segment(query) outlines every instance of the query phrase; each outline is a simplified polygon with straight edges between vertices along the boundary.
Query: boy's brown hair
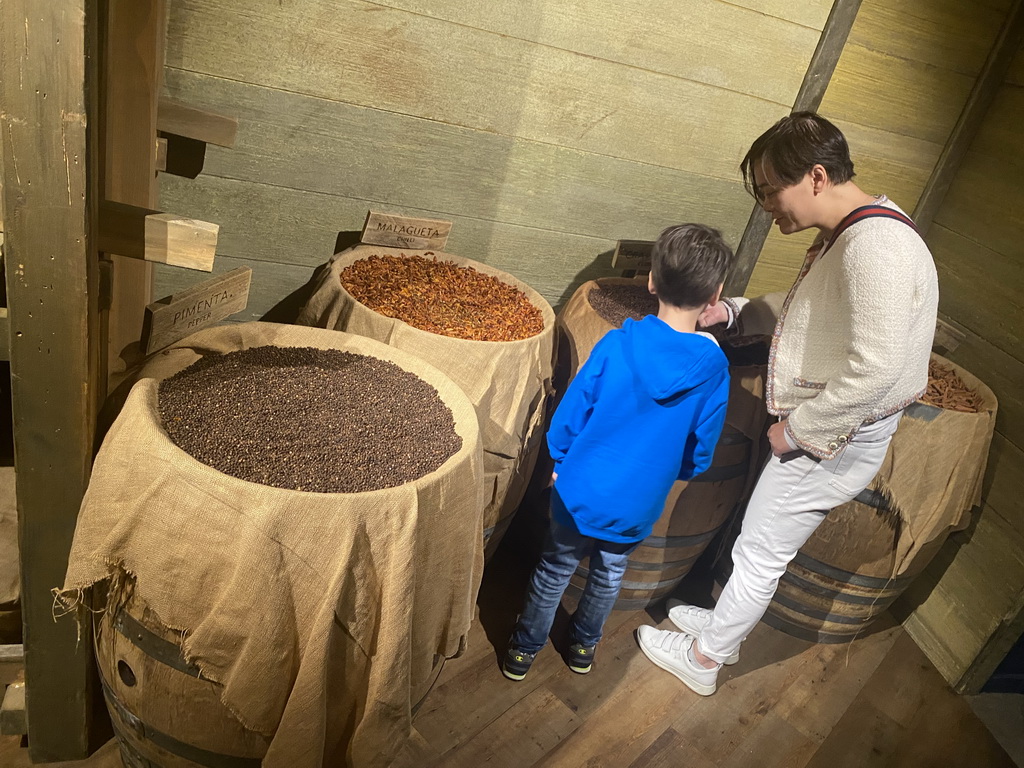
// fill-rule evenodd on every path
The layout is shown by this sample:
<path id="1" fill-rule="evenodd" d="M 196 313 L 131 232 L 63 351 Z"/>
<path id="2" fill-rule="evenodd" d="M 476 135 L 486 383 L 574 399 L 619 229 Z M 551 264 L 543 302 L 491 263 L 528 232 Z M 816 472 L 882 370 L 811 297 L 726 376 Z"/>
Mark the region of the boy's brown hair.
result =
<path id="1" fill-rule="evenodd" d="M 716 229 L 701 224 L 687 223 L 665 228 L 653 246 L 651 275 L 658 297 L 667 303 L 680 308 L 692 308 L 701 307 L 708 303 L 725 280 L 733 260 L 733 252 Z"/>

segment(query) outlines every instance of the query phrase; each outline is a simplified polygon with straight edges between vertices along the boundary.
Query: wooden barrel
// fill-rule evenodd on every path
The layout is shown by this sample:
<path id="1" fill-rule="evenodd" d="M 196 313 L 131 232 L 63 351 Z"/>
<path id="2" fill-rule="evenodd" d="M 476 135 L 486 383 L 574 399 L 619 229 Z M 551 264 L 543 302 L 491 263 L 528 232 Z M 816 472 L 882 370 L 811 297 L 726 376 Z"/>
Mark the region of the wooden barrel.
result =
<path id="1" fill-rule="evenodd" d="M 823 524 L 826 530 L 812 538 L 797 554 L 782 577 L 764 620 L 766 624 L 796 637 L 814 642 L 829 643 L 848 642 L 862 632 L 897 599 L 926 565 L 946 537 L 931 542 L 915 559 L 911 568 L 894 576 L 894 540 L 898 535 L 899 522 L 894 519 L 894 511 L 884 494 L 869 488 L 859 494 L 854 500 L 831 511 Z"/>
<path id="2" fill-rule="evenodd" d="M 534 469 L 544 434 L 545 412 L 552 390 L 555 315 L 549 304 L 536 290 L 506 272 L 473 260 L 441 252 L 360 245 L 335 255 L 321 272 L 312 295 L 299 314 L 298 324 L 344 331 L 372 338 L 412 353 L 444 373 L 462 389 L 476 408 L 484 452 L 484 531 L 485 557 L 492 555 L 521 502 Z M 423 256 L 457 264 L 495 278 L 521 291 L 542 316 L 543 330 L 532 337 L 511 341 L 486 341 L 455 338 L 418 329 L 402 321 L 374 311 L 351 295 L 341 283 L 341 272 L 358 261 L 381 256 L 396 257 Z"/>
<path id="3" fill-rule="evenodd" d="M 119 604 L 116 599 L 94 621 L 94 646 L 104 699 L 112 722 L 125 768 L 259 768 L 273 736 L 246 729 L 221 702 L 221 685 L 205 677 L 198 667 L 186 660 L 180 645 L 181 633 L 165 626 L 135 593 Z M 445 657 L 436 654 L 433 668 L 425 679 L 416 683 L 412 694 L 413 714 L 419 709 L 441 672 Z"/>
<path id="4" fill-rule="evenodd" d="M 989 388 L 965 370 L 933 354 L 933 363 L 954 371 L 966 385 L 980 396 L 980 412 L 960 412 L 918 402 L 907 408 L 890 445 L 886 459 L 872 484 L 852 501 L 830 511 L 823 522 L 791 562 L 763 619 L 767 624 L 794 636 L 821 643 L 848 642 L 864 632 L 907 588 L 926 567 L 952 531 L 968 525 L 971 510 L 980 503 L 981 485 L 994 426 L 996 399 Z"/>
<path id="5" fill-rule="evenodd" d="M 200 670 L 185 660 L 180 645 L 181 633 L 165 627 L 136 595 L 119 606 L 112 600 L 109 609 L 94 619 L 95 649 L 103 693 L 126 768 L 179 768 L 197 766 L 212 768 L 259 768 L 272 737 L 246 729 L 221 702 L 221 686 L 203 676 Z"/>
<path id="6" fill-rule="evenodd" d="M 756 445 L 764 425 L 763 390 L 764 366 L 731 367 L 731 391 L 725 426 L 717 445 L 710 468 L 692 481 L 674 483 L 662 513 L 652 532 L 631 555 L 615 610 L 637 610 L 658 602 L 675 589 L 745 498 L 752 484 L 751 462 L 756 460 Z M 589 572 L 589 561 L 584 559 L 572 577 L 566 594 L 576 598 L 581 594 Z"/>
<path id="7" fill-rule="evenodd" d="M 110 577 L 113 563 L 125 563 L 137 580 L 137 591 L 108 601 L 112 609 L 96 619 L 97 657 L 111 714 L 128 755 L 141 755 L 155 765 L 257 764 L 272 735 L 275 753 L 290 753 L 298 743 L 321 750 L 328 765 L 341 750 L 390 757 L 401 746 L 388 736 L 432 685 L 441 657 L 457 656 L 470 627 L 483 564 L 480 544 L 482 459 L 475 408 L 455 384 L 415 356 L 369 339 L 321 329 L 254 323 L 206 329 L 153 357 L 138 376 L 95 461 L 77 525 L 62 600 L 66 608 L 78 607 L 82 592 Z M 266 345 L 343 351 L 376 357 L 431 385 L 449 411 L 462 446 L 438 468 L 402 485 L 358 493 L 317 493 L 270 486 L 237 478 L 199 462 L 172 442 L 159 416 L 159 383 L 202 358 Z M 188 663 L 198 658 L 205 675 Z"/>

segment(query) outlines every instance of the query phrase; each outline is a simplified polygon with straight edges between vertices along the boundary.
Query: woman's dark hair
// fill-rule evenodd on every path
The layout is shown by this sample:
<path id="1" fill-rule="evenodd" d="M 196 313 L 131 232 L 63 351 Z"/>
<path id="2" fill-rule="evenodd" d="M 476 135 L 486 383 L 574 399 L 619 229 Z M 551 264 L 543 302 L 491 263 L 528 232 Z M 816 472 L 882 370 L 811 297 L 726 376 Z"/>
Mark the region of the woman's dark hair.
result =
<path id="1" fill-rule="evenodd" d="M 757 200 L 761 199 L 754 180 L 754 164 L 762 161 L 771 167 L 775 178 L 783 187 L 797 184 L 817 163 L 824 167 L 831 182 L 838 185 L 854 178 L 854 170 L 846 138 L 836 126 L 815 112 L 796 112 L 781 119 L 755 140 L 740 165 L 745 187 Z"/>
<path id="2" fill-rule="evenodd" d="M 652 278 L 659 299 L 676 307 L 689 308 L 701 307 L 709 302 L 725 279 L 733 260 L 733 252 L 723 239 L 719 231 L 708 226 L 690 223 L 671 226 L 664 230 L 655 243 L 652 252 Z"/>

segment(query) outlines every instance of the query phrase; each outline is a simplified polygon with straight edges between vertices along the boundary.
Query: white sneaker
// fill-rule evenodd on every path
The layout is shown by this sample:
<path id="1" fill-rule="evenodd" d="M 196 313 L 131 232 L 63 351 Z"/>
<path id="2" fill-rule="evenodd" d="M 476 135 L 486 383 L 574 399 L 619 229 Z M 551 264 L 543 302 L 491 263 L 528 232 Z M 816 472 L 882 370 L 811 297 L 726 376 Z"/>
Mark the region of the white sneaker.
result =
<path id="1" fill-rule="evenodd" d="M 709 669 L 704 668 L 693 658 L 691 649 L 695 639 L 692 635 L 665 630 L 660 630 L 655 627 L 643 625 L 638 628 L 636 633 L 641 651 L 656 665 L 674 675 L 695 692 L 703 696 L 709 696 L 715 692 L 718 672 L 722 665 Z"/>
<path id="2" fill-rule="evenodd" d="M 687 634 L 698 637 L 710 619 L 712 614 L 711 610 L 692 605 L 670 598 L 667 603 L 668 609 L 668 616 L 675 626 Z M 739 660 L 739 651 L 738 649 L 723 662 L 727 665 L 736 664 Z"/>

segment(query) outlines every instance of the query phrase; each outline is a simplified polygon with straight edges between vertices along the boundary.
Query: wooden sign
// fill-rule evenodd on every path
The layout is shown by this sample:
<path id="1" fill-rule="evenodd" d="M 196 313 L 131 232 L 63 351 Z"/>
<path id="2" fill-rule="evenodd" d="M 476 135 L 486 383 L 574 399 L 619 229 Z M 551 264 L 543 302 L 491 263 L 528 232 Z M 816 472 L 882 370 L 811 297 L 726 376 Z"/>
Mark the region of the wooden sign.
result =
<path id="1" fill-rule="evenodd" d="M 369 211 L 361 239 L 361 243 L 393 247 L 415 249 L 427 249 L 444 250 L 452 225 L 449 221 L 412 218 Z"/>
<path id="2" fill-rule="evenodd" d="M 938 354 L 943 355 L 947 355 L 953 352 L 966 338 L 966 334 L 952 324 L 937 317 L 932 349 Z"/>
<path id="3" fill-rule="evenodd" d="M 651 268 L 652 258 L 653 241 L 630 240 L 618 240 L 612 259 L 612 267 L 617 269 L 632 270 L 643 272 L 649 272 Z"/>
<path id="4" fill-rule="evenodd" d="M 141 345 L 144 353 L 148 355 L 173 343 L 203 328 L 240 311 L 246 307 L 251 279 L 251 268 L 240 267 L 212 278 L 174 295 L 166 297 L 146 307 Z"/>

